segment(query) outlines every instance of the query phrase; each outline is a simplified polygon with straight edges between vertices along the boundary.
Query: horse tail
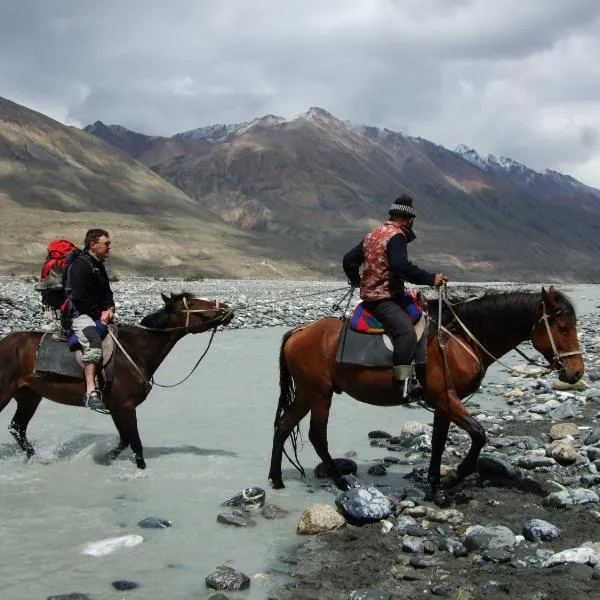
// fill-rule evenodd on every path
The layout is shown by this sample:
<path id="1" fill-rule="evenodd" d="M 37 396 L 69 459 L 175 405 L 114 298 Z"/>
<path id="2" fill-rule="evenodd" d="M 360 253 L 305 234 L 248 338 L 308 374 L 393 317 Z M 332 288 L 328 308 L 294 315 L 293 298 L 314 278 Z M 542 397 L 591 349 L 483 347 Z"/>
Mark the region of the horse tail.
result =
<path id="1" fill-rule="evenodd" d="M 295 398 L 295 384 L 287 363 L 285 352 L 285 346 L 290 337 L 297 331 L 297 327 L 285 333 L 282 340 L 279 357 L 280 381 L 280 394 L 273 427 L 277 430 L 279 420 L 294 402 Z M 283 453 L 292 465 L 298 470 L 302 477 L 306 475 L 304 469 L 300 463 L 297 454 L 298 437 L 301 437 L 299 422 L 292 429 L 290 435 L 291 442 L 294 454 L 294 459 L 292 459 L 284 448 Z"/>

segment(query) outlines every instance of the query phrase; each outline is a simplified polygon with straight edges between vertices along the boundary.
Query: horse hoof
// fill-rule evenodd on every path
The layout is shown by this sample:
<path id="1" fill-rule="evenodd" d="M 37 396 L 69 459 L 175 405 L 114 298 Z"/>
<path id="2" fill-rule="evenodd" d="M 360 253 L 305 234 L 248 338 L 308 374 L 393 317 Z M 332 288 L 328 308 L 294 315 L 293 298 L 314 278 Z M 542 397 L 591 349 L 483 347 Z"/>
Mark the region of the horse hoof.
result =
<path id="1" fill-rule="evenodd" d="M 451 500 L 450 496 L 447 491 L 443 490 L 439 490 L 434 494 L 433 501 L 438 507 L 442 508 L 447 507 L 451 504 Z"/>
<path id="2" fill-rule="evenodd" d="M 283 489 L 286 487 L 285 486 L 282 480 L 277 481 L 273 480 L 271 480 L 271 488 L 274 489 Z"/>
<path id="3" fill-rule="evenodd" d="M 136 457 L 136 464 L 139 469 L 144 469 L 146 468 L 146 464 L 144 459 L 142 458 Z"/>
<path id="4" fill-rule="evenodd" d="M 346 478 L 347 477 L 342 477 L 340 478 L 336 478 L 334 481 L 335 486 L 342 491 L 346 491 L 354 487 Z"/>
<path id="5" fill-rule="evenodd" d="M 441 483 L 443 487 L 447 488 L 451 488 L 460 482 L 462 478 L 459 478 L 455 470 L 453 470 L 444 477 Z"/>
<path id="6" fill-rule="evenodd" d="M 104 466 L 109 466 L 112 464 L 112 460 L 111 453 L 105 453 L 107 454 L 102 454 L 94 457 L 94 462 L 99 465 Z"/>

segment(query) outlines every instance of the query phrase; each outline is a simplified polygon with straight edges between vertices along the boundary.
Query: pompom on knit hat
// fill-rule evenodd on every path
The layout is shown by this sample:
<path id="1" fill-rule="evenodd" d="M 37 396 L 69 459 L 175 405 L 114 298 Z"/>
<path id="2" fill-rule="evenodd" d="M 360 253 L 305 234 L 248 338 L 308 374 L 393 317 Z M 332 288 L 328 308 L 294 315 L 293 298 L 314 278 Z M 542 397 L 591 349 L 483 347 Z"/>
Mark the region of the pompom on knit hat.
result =
<path id="1" fill-rule="evenodd" d="M 413 206 L 413 201 L 411 197 L 405 194 L 403 194 L 394 201 L 389 210 L 389 216 L 392 217 L 396 216 L 405 217 L 416 217 L 416 212 Z"/>

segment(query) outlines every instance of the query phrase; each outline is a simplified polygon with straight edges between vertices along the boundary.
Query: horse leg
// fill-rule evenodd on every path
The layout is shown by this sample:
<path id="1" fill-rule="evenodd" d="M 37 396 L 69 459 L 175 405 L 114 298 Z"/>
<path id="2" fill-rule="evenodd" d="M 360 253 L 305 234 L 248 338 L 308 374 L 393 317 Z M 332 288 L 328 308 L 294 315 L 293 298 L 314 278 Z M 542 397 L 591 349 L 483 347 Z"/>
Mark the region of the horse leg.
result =
<path id="1" fill-rule="evenodd" d="M 124 450 L 129 446 L 129 442 L 126 440 L 124 432 L 121 427 L 121 421 L 119 420 L 114 412 L 111 412 L 111 416 L 120 438 L 118 443 L 116 446 L 106 453 L 105 458 L 107 462 L 115 460 L 120 454 Z"/>
<path id="2" fill-rule="evenodd" d="M 433 429 L 432 434 L 432 450 L 427 479 L 430 490 L 430 494 L 433 498 L 437 498 L 438 488 L 440 481 L 440 472 L 442 456 L 446 444 L 450 421 L 444 413 L 438 407 L 434 413 Z M 444 498 L 439 497 L 440 502 L 444 503 Z"/>
<path id="3" fill-rule="evenodd" d="M 28 459 L 35 454 L 35 450 L 27 438 L 26 433 L 28 424 L 35 413 L 41 401 L 42 396 L 26 388 L 22 388 L 14 392 L 14 397 L 17 403 L 17 409 L 9 426 L 9 431 L 23 451 L 26 452 Z"/>
<path id="4" fill-rule="evenodd" d="M 138 430 L 135 404 L 132 404 L 132 408 L 122 407 L 114 412 L 111 411 L 115 425 L 120 435 L 121 440 L 119 444 L 114 450 L 125 444 L 123 448 L 130 444 L 137 467 L 141 469 L 146 469 L 146 464 L 143 455 L 143 447 Z"/>
<path id="5" fill-rule="evenodd" d="M 325 465 L 330 476 L 336 486 L 341 490 L 345 491 L 351 487 L 348 481 L 341 473 L 335 463 L 328 450 L 327 429 L 329 414 L 331 403 L 331 393 L 327 399 L 325 396 L 317 397 L 317 401 L 312 404 L 309 438 L 316 452 Z"/>
<path id="6" fill-rule="evenodd" d="M 282 460 L 285 443 L 293 430 L 308 413 L 310 409 L 309 405 L 296 395 L 294 402 L 279 419 L 275 426 L 270 467 L 268 478 L 272 483 L 273 489 L 280 489 L 285 488 L 282 477 Z"/>
<path id="7" fill-rule="evenodd" d="M 443 483 L 445 487 L 451 487 L 455 485 L 463 479 L 477 470 L 477 462 L 480 453 L 487 440 L 485 431 L 482 425 L 469 412 L 453 389 L 446 390 L 447 404 L 441 403 L 437 406 L 442 410 L 447 409 L 447 416 L 450 420 L 468 433 L 471 439 L 471 445 L 468 453 L 452 474 L 445 478 Z"/>

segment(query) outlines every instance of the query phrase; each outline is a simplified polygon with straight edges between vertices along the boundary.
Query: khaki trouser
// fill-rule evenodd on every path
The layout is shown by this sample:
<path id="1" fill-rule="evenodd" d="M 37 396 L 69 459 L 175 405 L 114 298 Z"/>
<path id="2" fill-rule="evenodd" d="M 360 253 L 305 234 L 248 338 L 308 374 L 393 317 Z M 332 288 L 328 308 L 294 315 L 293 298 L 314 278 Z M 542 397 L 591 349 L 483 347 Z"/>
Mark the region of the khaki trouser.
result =
<path id="1" fill-rule="evenodd" d="M 78 339 L 82 348 L 82 362 L 85 364 L 93 363 L 97 364 L 102 361 L 102 355 L 101 338 L 96 329 L 95 323 L 92 318 L 87 315 L 81 315 L 73 319 L 72 324 L 72 328 Z"/>

